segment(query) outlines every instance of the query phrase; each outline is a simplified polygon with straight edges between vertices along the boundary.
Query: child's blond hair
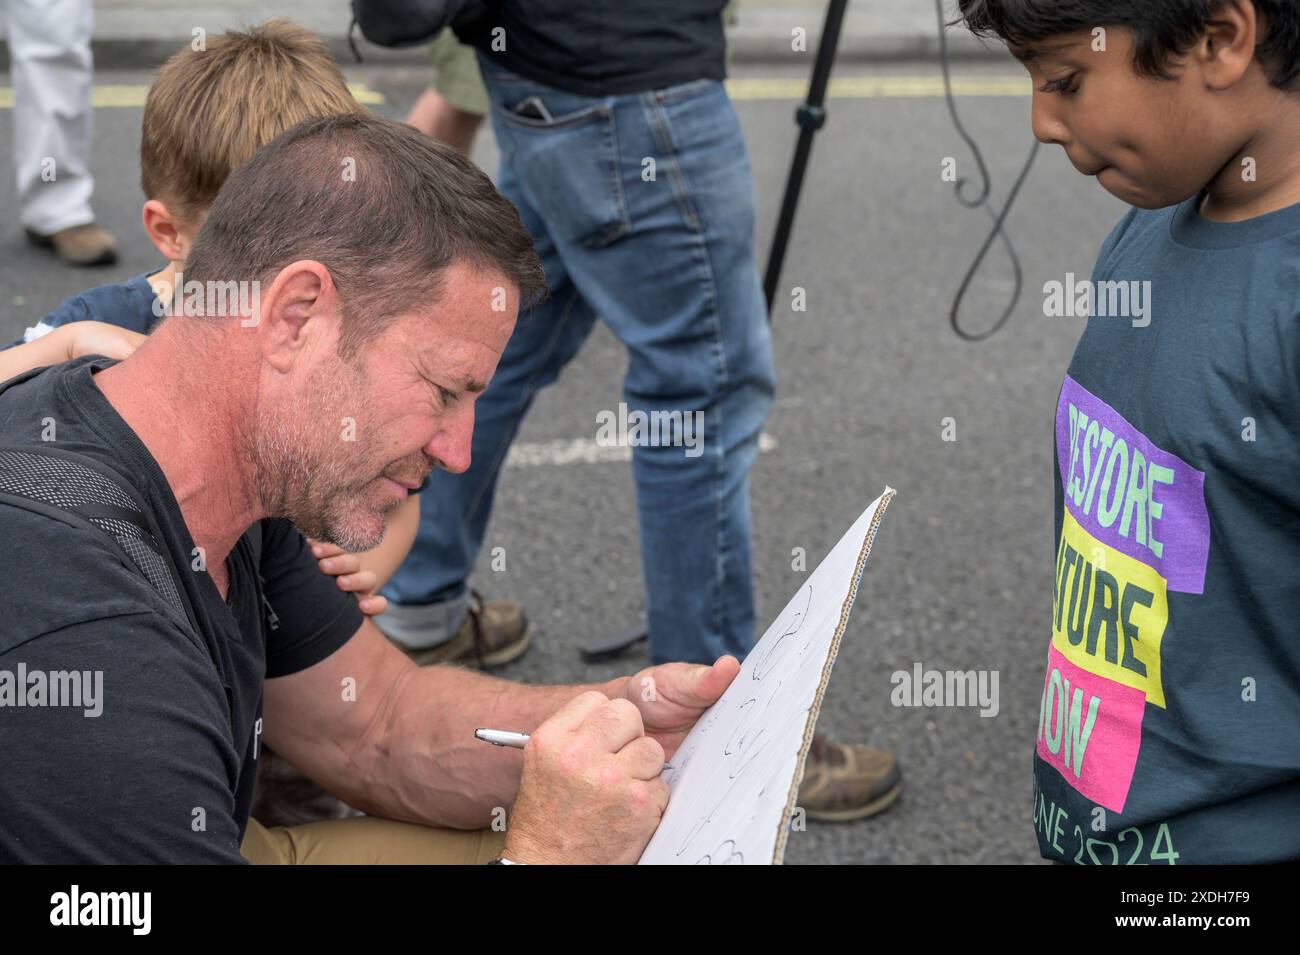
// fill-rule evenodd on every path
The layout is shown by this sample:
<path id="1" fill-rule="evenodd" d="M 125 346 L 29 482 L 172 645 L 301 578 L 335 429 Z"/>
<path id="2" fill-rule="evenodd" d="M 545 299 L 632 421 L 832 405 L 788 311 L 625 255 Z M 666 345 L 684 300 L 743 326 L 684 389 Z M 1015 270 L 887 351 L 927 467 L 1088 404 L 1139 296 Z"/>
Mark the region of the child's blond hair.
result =
<path id="1" fill-rule="evenodd" d="M 230 31 L 210 38 L 202 50 L 189 45 L 171 56 L 159 70 L 147 96 L 142 122 L 141 179 L 145 197 L 165 202 L 179 218 L 193 222 L 210 207 L 227 176 L 262 146 L 303 119 L 362 112 L 323 42 L 310 31 L 285 19 L 273 19 L 245 31 Z"/>

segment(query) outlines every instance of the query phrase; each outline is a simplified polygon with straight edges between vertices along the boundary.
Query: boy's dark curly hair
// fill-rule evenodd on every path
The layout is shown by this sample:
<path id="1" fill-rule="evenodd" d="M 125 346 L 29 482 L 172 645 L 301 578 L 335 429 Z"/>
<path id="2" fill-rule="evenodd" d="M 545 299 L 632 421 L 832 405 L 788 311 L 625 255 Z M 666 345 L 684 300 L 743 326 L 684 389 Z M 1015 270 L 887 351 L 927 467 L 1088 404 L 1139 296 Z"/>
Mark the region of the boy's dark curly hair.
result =
<path id="1" fill-rule="evenodd" d="M 1135 67 L 1141 74 L 1168 78 L 1168 61 L 1190 49 L 1202 35 L 1220 0 L 957 0 L 963 21 L 977 35 L 998 37 L 1013 45 L 1026 45 L 1059 34 L 1114 24 L 1131 30 L 1135 44 Z M 1255 53 L 1273 85 L 1286 90 L 1300 89 L 1300 3 L 1295 0 L 1252 0 L 1261 22 L 1261 34 Z"/>

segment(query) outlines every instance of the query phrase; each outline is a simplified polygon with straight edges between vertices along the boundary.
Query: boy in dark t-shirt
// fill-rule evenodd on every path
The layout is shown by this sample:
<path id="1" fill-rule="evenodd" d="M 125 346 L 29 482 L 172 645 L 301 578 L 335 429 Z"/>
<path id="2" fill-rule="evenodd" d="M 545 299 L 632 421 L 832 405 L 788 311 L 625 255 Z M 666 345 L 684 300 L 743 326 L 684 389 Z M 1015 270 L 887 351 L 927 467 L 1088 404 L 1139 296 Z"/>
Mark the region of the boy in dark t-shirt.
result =
<path id="1" fill-rule="evenodd" d="M 969 27 L 1004 39 L 1034 79 L 1033 128 L 1039 140 L 1060 144 L 1076 167 L 1134 206 L 1108 238 L 1081 298 L 1091 316 L 1068 370 L 1056 409 L 1054 609 L 1034 761 L 1035 832 L 1045 858 L 1086 864 L 1268 862 L 1300 858 L 1300 453 L 1300 163 L 1293 148 L 1300 123 L 1300 6 L 1278 0 L 1184 0 L 1161 4 L 1064 0 L 960 0 Z"/>

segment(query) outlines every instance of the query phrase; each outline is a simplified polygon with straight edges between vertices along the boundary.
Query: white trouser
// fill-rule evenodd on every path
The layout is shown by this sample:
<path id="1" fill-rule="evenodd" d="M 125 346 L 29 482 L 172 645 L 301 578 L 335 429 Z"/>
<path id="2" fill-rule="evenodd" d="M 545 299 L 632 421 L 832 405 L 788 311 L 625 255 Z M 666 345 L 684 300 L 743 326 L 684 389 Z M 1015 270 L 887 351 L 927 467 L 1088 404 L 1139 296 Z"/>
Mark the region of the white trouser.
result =
<path id="1" fill-rule="evenodd" d="M 89 167 L 92 125 L 90 100 L 93 68 L 90 47 L 93 17 L 91 0 L 0 0 L 5 13 L 14 97 L 14 156 L 17 194 L 23 226 L 45 235 L 94 220 L 89 201 L 94 187 Z"/>

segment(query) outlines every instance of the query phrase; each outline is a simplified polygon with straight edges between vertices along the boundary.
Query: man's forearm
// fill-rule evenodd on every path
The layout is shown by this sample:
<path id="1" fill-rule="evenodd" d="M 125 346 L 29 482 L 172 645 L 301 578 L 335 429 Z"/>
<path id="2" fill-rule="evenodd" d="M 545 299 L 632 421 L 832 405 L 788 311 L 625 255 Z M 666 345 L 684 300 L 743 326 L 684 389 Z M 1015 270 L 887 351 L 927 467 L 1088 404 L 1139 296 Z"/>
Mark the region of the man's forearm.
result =
<path id="1" fill-rule="evenodd" d="M 494 808 L 508 809 L 517 792 L 523 753 L 517 750 L 493 746 L 474 738 L 474 729 L 485 727 L 529 733 L 572 698 L 593 688 L 612 698 L 622 693 L 628 677 L 591 685 L 535 686 L 508 682 L 456 667 L 436 666 L 404 671 L 392 689 L 366 747 L 362 770 L 370 781 L 368 805 L 358 807 L 387 817 L 458 828 L 480 828 L 492 823 Z"/>

